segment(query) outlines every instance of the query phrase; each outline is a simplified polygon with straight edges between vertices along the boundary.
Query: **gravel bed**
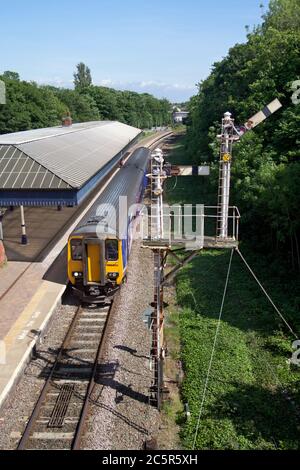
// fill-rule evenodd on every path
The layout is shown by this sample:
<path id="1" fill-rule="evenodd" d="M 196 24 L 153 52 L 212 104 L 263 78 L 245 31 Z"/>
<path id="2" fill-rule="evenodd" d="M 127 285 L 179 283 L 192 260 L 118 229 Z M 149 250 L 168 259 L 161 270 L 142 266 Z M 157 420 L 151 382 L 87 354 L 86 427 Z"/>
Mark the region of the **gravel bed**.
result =
<path id="1" fill-rule="evenodd" d="M 145 441 L 157 435 L 159 423 L 159 415 L 156 409 L 148 405 L 149 388 L 151 384 L 151 373 L 149 368 L 150 332 L 143 321 L 143 314 L 153 300 L 153 255 L 151 250 L 142 248 L 137 241 L 133 243 L 129 264 L 127 284 L 123 285 L 115 300 L 112 312 L 113 316 L 113 324 L 107 339 L 105 353 L 98 382 L 94 390 L 88 429 L 82 444 L 84 449 L 127 450 L 138 450 L 143 448 Z"/>
<path id="2" fill-rule="evenodd" d="M 54 362 L 57 351 L 61 345 L 70 323 L 76 311 L 76 306 L 71 296 L 67 293 L 63 299 L 63 304 L 58 305 L 51 320 L 51 324 L 44 338 L 38 347 L 35 355 L 26 368 L 18 384 L 5 403 L 0 412 L 0 449 L 5 450 L 16 449 L 20 438 L 25 428 L 34 406 L 40 394 L 42 388 L 45 382 L 44 377 L 48 373 L 52 363 Z"/>

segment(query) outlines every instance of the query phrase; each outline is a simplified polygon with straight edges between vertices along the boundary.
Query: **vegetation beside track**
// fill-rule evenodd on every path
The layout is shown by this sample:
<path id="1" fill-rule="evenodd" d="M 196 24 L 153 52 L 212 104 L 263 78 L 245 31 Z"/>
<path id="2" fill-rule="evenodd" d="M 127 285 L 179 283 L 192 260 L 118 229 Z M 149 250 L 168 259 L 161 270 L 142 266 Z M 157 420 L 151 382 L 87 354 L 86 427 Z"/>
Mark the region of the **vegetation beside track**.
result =
<path id="1" fill-rule="evenodd" d="M 293 338 L 246 269 L 238 255 L 234 254 L 228 289 L 213 362 L 196 443 L 196 449 L 298 449 L 300 433 L 300 369 L 290 364 Z M 187 421 L 182 410 L 177 412 L 176 420 L 181 426 L 182 447 L 192 448 L 216 329 L 230 255 L 229 251 L 204 251 L 179 273 L 176 280 L 177 308 L 173 306 L 167 322 L 166 332 L 168 344 L 181 344 L 181 356 L 185 375 L 181 390 L 182 404 L 188 403 L 192 417 Z M 270 264 L 269 259 L 259 255 L 244 241 L 241 245 L 241 250 L 271 296 L 298 333 L 300 326 L 298 311 L 297 282 L 295 274 L 276 262 Z M 206 180 L 195 177 L 178 178 L 176 186 L 173 179 L 168 181 L 168 202 L 204 203 L 209 204 L 216 201 L 216 192 L 209 192 L 210 186 Z M 184 137 L 175 144 L 171 157 L 172 163 L 184 162 Z M 168 405 L 167 413 L 171 416 Z"/>

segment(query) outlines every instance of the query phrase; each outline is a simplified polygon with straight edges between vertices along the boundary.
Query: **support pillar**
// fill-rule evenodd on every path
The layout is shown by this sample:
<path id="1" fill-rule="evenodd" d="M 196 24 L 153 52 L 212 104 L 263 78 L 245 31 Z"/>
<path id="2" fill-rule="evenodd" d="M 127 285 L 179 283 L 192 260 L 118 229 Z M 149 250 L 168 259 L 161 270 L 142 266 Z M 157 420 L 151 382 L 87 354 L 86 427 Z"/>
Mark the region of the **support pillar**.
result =
<path id="1" fill-rule="evenodd" d="M 27 245 L 28 243 L 28 241 L 26 231 L 25 217 L 24 212 L 24 206 L 22 205 L 20 206 L 21 216 L 21 229 L 22 233 L 21 238 L 21 244 L 23 245 Z"/>
<path id="2" fill-rule="evenodd" d="M 220 150 L 219 186 L 218 191 L 218 208 L 217 231 L 217 236 L 225 241 L 228 237 L 228 226 L 230 189 L 231 167 L 231 161 L 232 149 L 234 138 L 235 129 L 234 125 L 234 121 L 231 117 L 231 113 L 227 112 L 222 120 L 222 132 L 220 136 L 221 143 Z"/>
<path id="3" fill-rule="evenodd" d="M 0 241 L 4 242 L 3 241 L 4 237 L 3 232 L 3 225 L 2 223 L 3 219 L 3 215 L 0 210 Z"/>
<path id="4" fill-rule="evenodd" d="M 0 210 L 0 269 L 6 262 L 6 257 L 5 250 L 3 242 L 4 238 L 3 231 L 3 226 L 2 222 L 3 218 L 3 212 L 2 214 Z"/>
<path id="5" fill-rule="evenodd" d="M 228 234 L 228 225 L 229 207 L 230 185 L 231 166 L 230 161 L 226 162 L 222 162 L 222 185 L 221 192 L 222 190 L 221 209 L 221 224 L 220 237 L 227 240 Z"/>

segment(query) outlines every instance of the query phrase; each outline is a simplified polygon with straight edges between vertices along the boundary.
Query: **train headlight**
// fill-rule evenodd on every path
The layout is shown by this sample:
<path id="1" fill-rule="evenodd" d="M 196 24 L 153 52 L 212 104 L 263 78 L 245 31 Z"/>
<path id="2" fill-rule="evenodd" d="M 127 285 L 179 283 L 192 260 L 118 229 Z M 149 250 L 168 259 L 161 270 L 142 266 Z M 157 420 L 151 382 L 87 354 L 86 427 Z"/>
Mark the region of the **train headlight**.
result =
<path id="1" fill-rule="evenodd" d="M 111 272 L 107 274 L 107 278 L 111 280 L 116 280 L 119 275 L 119 273 L 117 272 Z"/>
<path id="2" fill-rule="evenodd" d="M 81 272 L 73 272 L 72 274 L 76 279 L 81 278 L 83 277 L 83 273 Z"/>

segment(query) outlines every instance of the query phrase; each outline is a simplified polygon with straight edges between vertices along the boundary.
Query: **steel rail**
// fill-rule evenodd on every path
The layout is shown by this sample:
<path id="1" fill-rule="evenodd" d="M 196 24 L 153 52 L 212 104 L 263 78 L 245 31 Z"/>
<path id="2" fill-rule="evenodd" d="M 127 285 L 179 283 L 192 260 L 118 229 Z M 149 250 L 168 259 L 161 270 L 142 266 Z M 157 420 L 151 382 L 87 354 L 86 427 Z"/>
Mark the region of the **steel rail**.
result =
<path id="1" fill-rule="evenodd" d="M 50 373 L 44 385 L 40 395 L 29 420 L 27 424 L 24 432 L 20 441 L 18 445 L 17 450 L 24 450 L 29 439 L 32 431 L 35 425 L 41 408 L 44 402 L 52 380 L 54 372 L 59 362 L 62 357 L 70 338 L 77 320 L 80 314 L 81 310 L 81 305 L 79 305 L 66 334 L 57 356 L 53 365 Z"/>
<path id="2" fill-rule="evenodd" d="M 83 310 L 82 306 L 79 305 L 71 322 L 55 360 L 53 364 L 49 375 L 46 380 L 23 434 L 18 445 L 17 450 L 24 450 L 27 448 L 28 442 L 33 433 L 42 408 L 47 402 L 47 394 L 55 383 L 53 380 L 54 375 L 57 370 L 57 367 L 67 350 L 70 343 L 78 320 Z M 95 379 L 100 358 L 104 347 L 107 328 L 113 301 L 109 306 L 104 326 L 100 333 L 100 337 L 93 364 L 92 371 L 88 380 L 88 385 L 85 394 L 82 407 L 72 442 L 70 446 L 71 449 L 79 449 L 84 427 L 88 413 L 89 408 L 90 396 L 93 390 L 95 383 Z M 79 379 L 74 378 L 74 383 Z"/>
<path id="3" fill-rule="evenodd" d="M 113 300 L 110 305 L 106 320 L 101 336 L 96 355 L 90 380 L 85 397 L 84 402 L 78 424 L 76 429 L 74 438 L 72 443 L 71 450 L 79 450 L 84 430 L 90 406 L 90 400 L 95 384 L 95 378 L 97 374 L 97 370 L 103 351 L 105 344 L 106 335 L 111 316 L 110 315 L 113 303 Z"/>

